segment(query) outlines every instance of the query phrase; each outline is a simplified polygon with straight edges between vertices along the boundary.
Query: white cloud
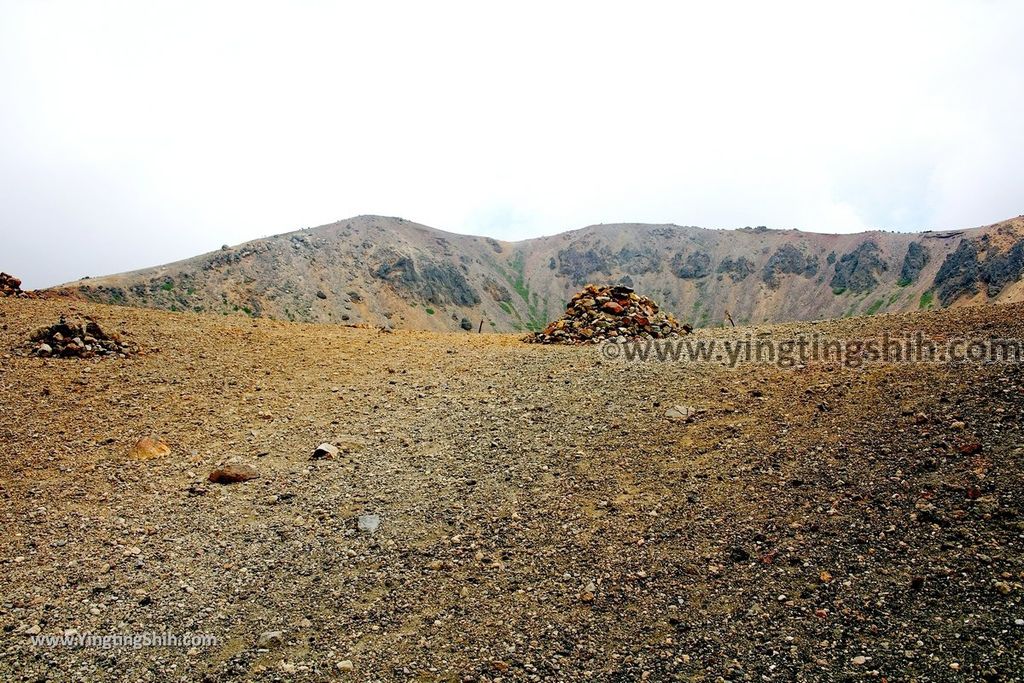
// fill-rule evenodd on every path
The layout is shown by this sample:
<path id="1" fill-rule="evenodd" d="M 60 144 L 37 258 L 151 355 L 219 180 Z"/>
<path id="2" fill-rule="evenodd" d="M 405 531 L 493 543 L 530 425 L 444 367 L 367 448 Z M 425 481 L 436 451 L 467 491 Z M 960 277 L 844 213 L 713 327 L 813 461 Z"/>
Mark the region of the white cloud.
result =
<path id="1" fill-rule="evenodd" d="M 965 226 L 990 222 L 1023 212 L 1018 165 L 1024 146 L 1019 116 L 1024 96 L 1024 62 L 1015 54 L 1024 8 L 1015 2 L 799 3 L 281 3 L 95 3 L 49 2 L 0 5 L 0 218 L 6 246 L 0 268 L 19 273 L 31 287 L 162 262 L 234 242 L 363 213 L 398 215 L 443 228 L 513 239 L 612 221 L 672 222 L 722 228 L 762 224 L 822 231 Z"/>

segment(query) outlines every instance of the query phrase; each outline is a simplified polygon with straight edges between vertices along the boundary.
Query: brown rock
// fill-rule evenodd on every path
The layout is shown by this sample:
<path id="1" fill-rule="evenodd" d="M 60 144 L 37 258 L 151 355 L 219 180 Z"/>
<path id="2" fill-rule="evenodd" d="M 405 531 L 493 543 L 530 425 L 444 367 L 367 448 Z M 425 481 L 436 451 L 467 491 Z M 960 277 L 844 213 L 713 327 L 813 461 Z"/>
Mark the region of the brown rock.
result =
<path id="1" fill-rule="evenodd" d="M 167 444 L 160 440 L 149 437 L 143 437 L 137 441 L 129 453 L 130 458 L 143 461 L 165 456 L 170 454 L 171 450 Z"/>
<path id="2" fill-rule="evenodd" d="M 601 306 L 602 310 L 609 313 L 617 315 L 621 314 L 624 311 L 623 306 L 613 301 L 608 301 Z"/>
<path id="3" fill-rule="evenodd" d="M 209 481 L 214 483 L 223 484 L 239 483 L 258 478 L 259 474 L 256 469 L 248 465 L 242 464 L 232 464 L 213 470 L 209 476 Z"/>
<path id="4" fill-rule="evenodd" d="M 962 455 L 969 456 L 980 454 L 983 450 L 983 445 L 979 442 L 975 441 L 971 441 L 960 446 L 959 451 Z"/>

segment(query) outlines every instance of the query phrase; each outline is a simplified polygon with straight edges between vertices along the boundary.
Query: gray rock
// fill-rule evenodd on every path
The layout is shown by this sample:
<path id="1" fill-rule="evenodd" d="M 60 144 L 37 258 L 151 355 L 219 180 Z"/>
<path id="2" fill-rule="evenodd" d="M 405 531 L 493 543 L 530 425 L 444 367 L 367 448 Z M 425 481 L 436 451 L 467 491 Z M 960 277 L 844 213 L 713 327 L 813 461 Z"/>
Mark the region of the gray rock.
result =
<path id="1" fill-rule="evenodd" d="M 313 459 L 331 458 L 335 458 L 338 456 L 339 452 L 338 448 L 332 444 L 324 442 L 320 444 L 314 451 L 312 455 Z"/>
<path id="2" fill-rule="evenodd" d="M 372 534 L 376 531 L 380 523 L 380 519 L 379 515 L 370 514 L 366 515 L 360 515 L 357 520 L 357 524 L 358 530 Z"/>
<path id="3" fill-rule="evenodd" d="M 666 417 L 672 420 L 676 420 L 687 421 L 692 419 L 698 413 L 697 409 L 692 406 L 684 405 L 674 405 L 667 410 L 665 414 Z"/>
<path id="4" fill-rule="evenodd" d="M 258 641 L 258 646 L 265 648 L 275 648 L 283 645 L 284 639 L 284 633 L 281 631 L 268 631 L 260 634 Z"/>

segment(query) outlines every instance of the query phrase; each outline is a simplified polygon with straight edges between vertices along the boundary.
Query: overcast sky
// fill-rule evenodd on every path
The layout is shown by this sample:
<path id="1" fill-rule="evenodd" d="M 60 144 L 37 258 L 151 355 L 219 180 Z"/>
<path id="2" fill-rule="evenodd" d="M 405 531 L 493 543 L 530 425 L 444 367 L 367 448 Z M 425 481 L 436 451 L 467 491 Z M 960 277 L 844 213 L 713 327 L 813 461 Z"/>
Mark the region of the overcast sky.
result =
<path id="1" fill-rule="evenodd" d="M 368 213 L 400 216 L 446 230 L 518 239 L 606 222 L 667 222 L 708 227 L 771 226 L 830 232 L 878 228 L 909 230 L 982 225 L 1024 213 L 1024 56 L 1024 2 L 808 2 L 804 3 L 482 2 L 130 2 L 0 0 L 0 267 L 36 287 L 163 263 L 254 238 Z"/>

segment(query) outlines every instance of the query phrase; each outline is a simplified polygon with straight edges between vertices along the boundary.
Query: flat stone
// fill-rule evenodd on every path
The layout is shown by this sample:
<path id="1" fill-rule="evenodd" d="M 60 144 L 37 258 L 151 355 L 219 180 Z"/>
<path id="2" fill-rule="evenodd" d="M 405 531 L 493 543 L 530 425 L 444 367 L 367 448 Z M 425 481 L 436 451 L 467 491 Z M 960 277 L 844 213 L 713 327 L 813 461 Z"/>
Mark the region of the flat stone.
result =
<path id="1" fill-rule="evenodd" d="M 209 481 L 214 483 L 223 484 L 239 483 L 258 478 L 259 474 L 257 470 L 249 465 L 239 464 L 233 464 L 216 469 L 209 474 Z"/>
<path id="2" fill-rule="evenodd" d="M 376 531 L 380 524 L 380 519 L 379 515 L 370 514 L 366 515 L 360 515 L 357 520 L 357 530 L 373 534 Z"/>
<path id="3" fill-rule="evenodd" d="M 676 420 L 687 421 L 692 419 L 698 412 L 695 407 L 686 405 L 674 405 L 666 411 L 665 416 L 671 420 Z"/>

